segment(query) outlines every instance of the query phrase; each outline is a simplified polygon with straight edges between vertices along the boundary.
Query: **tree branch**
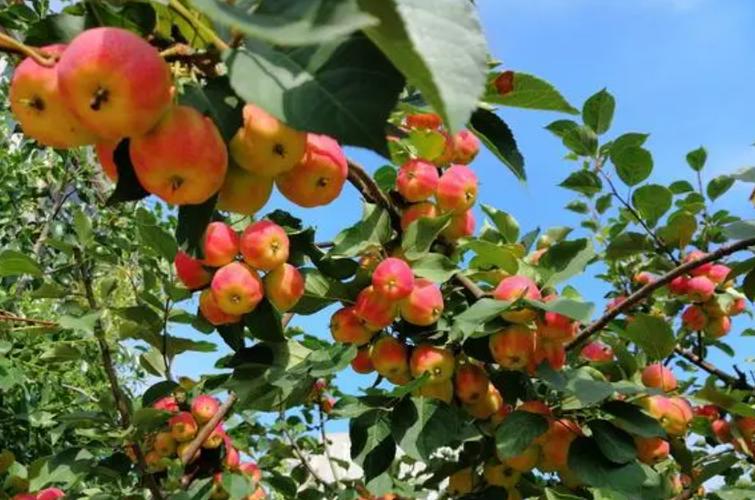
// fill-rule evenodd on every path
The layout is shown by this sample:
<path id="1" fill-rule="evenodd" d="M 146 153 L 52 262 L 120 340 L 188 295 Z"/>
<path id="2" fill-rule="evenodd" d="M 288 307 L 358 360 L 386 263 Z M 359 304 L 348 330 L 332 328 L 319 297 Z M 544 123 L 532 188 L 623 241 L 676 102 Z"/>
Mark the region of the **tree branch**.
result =
<path id="1" fill-rule="evenodd" d="M 31 324 L 43 326 L 48 327 L 55 327 L 59 325 L 56 322 L 50 321 L 31 318 L 20 317 L 13 314 L 9 312 L 0 310 L 0 321 L 18 322 Z"/>
<path id="2" fill-rule="evenodd" d="M 675 354 L 677 354 L 681 356 L 705 371 L 717 377 L 732 388 L 741 389 L 751 391 L 755 391 L 755 389 L 747 383 L 745 378 L 741 376 L 737 377 L 725 372 L 689 350 L 684 349 L 677 345 L 674 349 Z"/>
<path id="3" fill-rule="evenodd" d="M 349 159 L 348 162 L 348 180 L 362 195 L 368 202 L 379 205 L 387 211 L 391 219 L 392 226 L 398 231 L 400 231 L 400 214 L 394 205 L 390 200 L 361 165 Z"/>
<path id="4" fill-rule="evenodd" d="M 624 302 L 608 311 L 603 316 L 580 331 L 576 337 L 566 345 L 567 350 L 571 350 L 582 343 L 590 337 L 601 330 L 620 314 L 628 310 L 645 299 L 654 291 L 662 287 L 674 279 L 703 264 L 715 261 L 723 257 L 755 245 L 755 238 L 749 238 L 727 245 L 721 246 L 716 250 L 698 259 L 683 264 L 661 276 L 656 280 L 647 284 L 629 296 Z"/>
<path id="5" fill-rule="evenodd" d="M 23 55 L 32 59 L 41 66 L 50 68 L 54 66 L 56 62 L 55 58 L 51 57 L 46 53 L 33 47 L 26 45 L 7 34 L 0 31 L 0 50 L 4 49 L 4 50 Z"/>
<path id="6" fill-rule="evenodd" d="M 290 434 L 284 425 L 281 431 L 288 441 L 291 446 L 294 453 L 302 464 L 317 483 L 321 485 L 326 489 L 331 489 L 331 487 L 314 469 L 305 457 L 304 453 Z M 281 420 L 284 414 L 281 411 Z"/>
<path id="7" fill-rule="evenodd" d="M 226 415 L 238 398 L 234 393 L 230 393 L 226 400 L 212 417 L 199 431 L 180 457 L 183 464 L 187 464 L 221 421 Z"/>
<path id="8" fill-rule="evenodd" d="M 338 484 L 340 480 L 336 467 L 334 463 L 331 455 L 328 448 L 328 440 L 326 436 L 325 428 L 325 424 L 324 413 L 321 405 L 317 405 L 318 409 L 319 417 L 319 429 L 322 441 L 325 456 L 328 462 L 335 483 Z"/>

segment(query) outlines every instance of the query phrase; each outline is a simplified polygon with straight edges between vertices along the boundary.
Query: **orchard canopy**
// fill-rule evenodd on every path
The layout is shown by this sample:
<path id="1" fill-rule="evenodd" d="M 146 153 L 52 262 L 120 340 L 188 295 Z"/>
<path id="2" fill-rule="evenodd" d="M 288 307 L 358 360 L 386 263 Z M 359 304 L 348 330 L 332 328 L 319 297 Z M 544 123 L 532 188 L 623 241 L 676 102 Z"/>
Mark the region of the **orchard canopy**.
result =
<path id="1" fill-rule="evenodd" d="M 690 151 L 672 183 L 654 181 L 654 164 L 645 133 L 611 128 L 617 102 L 603 89 L 578 106 L 541 77 L 502 64 L 487 46 L 475 4 L 468 0 L 202 0 L 47 2 L 7 1 L 0 9 L 3 108 L 0 188 L 0 499 L 411 499 L 420 498 L 594 500 L 755 498 L 755 378 L 744 368 L 712 364 L 710 353 L 750 354 L 755 276 L 755 219 L 712 206 L 717 198 L 750 193 L 755 167 L 711 177 L 704 147 Z M 493 153 L 501 187 L 525 184 L 528 176 L 547 177 L 573 197 L 565 208 L 582 218 L 577 227 L 530 227 L 527 207 L 507 206 L 505 197 L 478 199 L 478 151 Z M 510 107 L 530 109 L 563 147 L 560 170 L 528 165 L 505 118 Z M 320 234 L 321 209 L 352 189 L 363 203 L 328 216 L 341 226 L 339 234 Z M 351 452 L 337 456 L 324 425 L 341 421 Z M 611 292 L 597 297 L 573 285 L 578 275 L 592 276 Z M 208 372 L 181 373 L 174 363 L 180 355 Z M 294 217 L 274 201 L 303 208 Z"/>

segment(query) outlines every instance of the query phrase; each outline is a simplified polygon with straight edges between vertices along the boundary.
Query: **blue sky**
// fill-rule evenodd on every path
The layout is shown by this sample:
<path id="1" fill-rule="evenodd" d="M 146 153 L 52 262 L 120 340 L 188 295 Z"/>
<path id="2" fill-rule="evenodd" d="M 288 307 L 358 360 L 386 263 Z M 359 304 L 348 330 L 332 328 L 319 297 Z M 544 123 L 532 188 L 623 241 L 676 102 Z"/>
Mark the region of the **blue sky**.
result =
<path id="1" fill-rule="evenodd" d="M 483 26 L 493 55 L 504 62 L 504 68 L 533 73 L 553 83 L 576 108 L 594 92 L 606 87 L 617 99 L 617 108 L 609 137 L 629 131 L 651 133 L 647 146 L 653 153 L 655 166 L 651 181 L 665 184 L 678 178 L 693 179 L 683 157 L 688 151 L 704 144 L 709 154 L 704 180 L 755 163 L 755 114 L 753 50 L 755 46 L 755 7 L 747 0 L 644 0 L 622 1 L 588 0 L 478 0 Z M 542 127 L 563 115 L 505 108 L 499 113 L 513 130 L 525 159 L 529 182 L 521 184 L 486 151 L 472 164 L 481 181 L 479 200 L 509 212 L 518 219 L 523 231 L 560 225 L 578 226 L 580 217 L 562 208 L 573 196 L 556 185 L 569 174 L 572 164 L 561 159 L 565 153 L 562 144 Z M 342 228 L 358 219 L 360 202 L 356 192 L 349 185 L 332 205 L 316 209 L 300 209 L 275 195 L 265 209 L 285 208 L 318 228 L 317 240 L 328 240 Z M 739 184 L 713 205 L 713 209 L 725 208 L 743 216 L 752 217 L 752 206 L 747 203 L 750 186 Z M 196 376 L 209 370 L 217 356 L 213 354 L 187 354 L 178 358 L 173 368 L 176 375 Z M 587 274 L 571 282 L 585 295 L 602 307 L 605 288 Z M 328 337 L 328 313 L 296 318 L 294 323 L 313 334 Z M 339 384 L 349 392 L 370 384 L 374 377 L 357 375 L 348 370 L 339 376 Z M 350 155 L 374 171 L 384 161 L 364 151 L 349 151 Z M 733 337 L 752 321 L 744 315 L 735 318 Z M 744 338 L 732 341 L 739 353 L 746 353 Z M 174 334 L 196 336 L 184 328 L 175 328 Z M 729 366 L 729 359 L 715 354 L 713 359 Z M 344 429 L 339 422 L 333 429 Z M 478 227 L 482 218 L 478 208 Z"/>

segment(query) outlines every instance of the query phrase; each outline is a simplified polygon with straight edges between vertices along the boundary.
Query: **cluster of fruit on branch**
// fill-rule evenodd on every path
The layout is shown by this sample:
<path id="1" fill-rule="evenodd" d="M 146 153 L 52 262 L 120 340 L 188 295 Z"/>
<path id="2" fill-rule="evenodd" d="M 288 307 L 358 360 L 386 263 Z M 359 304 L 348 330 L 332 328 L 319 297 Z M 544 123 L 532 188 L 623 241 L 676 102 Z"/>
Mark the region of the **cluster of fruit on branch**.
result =
<path id="1" fill-rule="evenodd" d="M 60 44 L 43 47 L 41 51 L 55 61 L 49 68 L 28 57 L 14 71 L 10 92 L 11 108 L 26 136 L 36 139 L 40 144 L 57 148 L 70 148 L 93 144 L 105 174 L 117 182 L 119 171 L 116 159 L 120 144 L 128 144 L 127 154 L 138 182 L 146 191 L 173 205 L 200 204 L 218 194 L 218 209 L 249 215 L 256 213 L 269 199 L 274 184 L 290 201 L 305 207 L 325 205 L 337 197 L 347 178 L 348 166 L 338 143 L 330 137 L 293 130 L 257 106 L 248 103 L 243 109 L 243 123 L 227 146 L 214 122 L 192 107 L 175 104 L 175 91 L 170 68 L 155 48 L 135 34 L 118 28 L 102 27 L 84 31 L 65 46 Z"/>
<path id="2" fill-rule="evenodd" d="M 233 445 L 231 437 L 227 434 L 221 420 L 198 447 L 195 441 L 202 427 L 208 424 L 222 408 L 219 402 L 213 395 L 201 394 L 188 401 L 181 401 L 175 396 L 166 396 L 154 402 L 152 407 L 172 414 L 165 427 L 146 436 L 141 450 L 145 450 L 144 459 L 149 472 L 157 474 L 167 469 L 173 461 L 180 460 L 188 465 L 187 471 L 194 477 L 213 477 L 213 482 L 210 497 L 214 500 L 223 500 L 230 497 L 223 487 L 223 472 L 239 473 L 249 478 L 255 488 L 253 493 L 246 498 L 250 500 L 259 500 L 266 497 L 265 492 L 259 484 L 262 477 L 261 469 L 253 462 L 242 462 L 240 452 Z M 126 450 L 133 461 L 137 460 L 132 447 L 127 445 Z"/>
<path id="3" fill-rule="evenodd" d="M 177 276 L 189 290 L 202 290 L 199 299 L 199 309 L 205 319 L 215 326 L 240 322 L 243 315 L 252 312 L 265 297 L 281 312 L 289 311 L 304 294 L 304 280 L 298 269 L 287 261 L 289 257 L 289 239 L 284 229 L 273 222 L 263 219 L 248 225 L 240 236 L 230 225 L 218 221 L 208 224 L 203 239 L 204 259 L 196 259 L 184 252 L 177 252 L 174 263 Z M 260 278 L 259 272 L 265 272 L 264 280 Z M 240 256 L 242 261 L 236 259 Z"/>

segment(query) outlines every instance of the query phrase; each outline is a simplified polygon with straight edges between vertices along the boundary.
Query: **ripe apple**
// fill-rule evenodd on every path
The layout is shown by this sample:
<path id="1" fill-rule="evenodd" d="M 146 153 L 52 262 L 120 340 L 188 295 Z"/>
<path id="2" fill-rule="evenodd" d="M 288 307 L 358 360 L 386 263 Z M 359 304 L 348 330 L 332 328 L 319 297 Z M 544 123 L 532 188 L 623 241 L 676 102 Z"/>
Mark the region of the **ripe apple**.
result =
<path id="1" fill-rule="evenodd" d="M 57 65 L 58 78 L 61 92 L 68 106 L 87 128 L 105 140 L 114 140 L 126 137 L 138 137 L 145 134 L 155 126 L 171 105 L 172 95 L 172 85 L 170 69 L 156 49 L 138 35 L 123 29 L 111 27 L 101 27 L 86 30 L 74 38 L 63 52 Z M 196 149 L 188 136 L 184 140 L 175 144 L 175 149 Z"/>
<path id="2" fill-rule="evenodd" d="M 366 328 L 373 331 L 378 331 L 390 325 L 394 320 L 398 312 L 398 306 L 397 302 L 387 299 L 374 288 L 371 284 L 358 294 L 354 308 L 355 315 L 361 320 Z"/>
<path id="3" fill-rule="evenodd" d="M 540 460 L 540 455 L 541 449 L 539 445 L 535 443 L 533 443 L 520 454 L 503 460 L 505 464 L 513 469 L 522 473 L 528 472 L 534 468 Z"/>
<path id="4" fill-rule="evenodd" d="M 435 218 L 438 214 L 437 206 L 429 202 L 421 202 L 408 206 L 402 213 L 400 224 L 403 231 L 406 231 L 411 223 L 421 218 Z"/>
<path id="5" fill-rule="evenodd" d="M 685 276 L 678 276 L 669 282 L 668 287 L 670 293 L 674 295 L 685 295 L 687 292 L 687 287 L 689 278 Z"/>
<path id="6" fill-rule="evenodd" d="M 435 113 L 414 113 L 406 116 L 405 123 L 408 128 L 425 129 L 430 129 L 435 130 L 441 127 L 442 123 L 441 117 Z"/>
<path id="7" fill-rule="evenodd" d="M 454 214 L 451 218 L 447 227 L 443 229 L 441 234 L 446 240 L 453 241 L 460 239 L 464 237 L 473 236 L 476 224 L 475 218 L 472 210 L 471 209 L 459 214 Z"/>
<path id="8" fill-rule="evenodd" d="M 612 348 L 598 341 L 592 341 L 584 346 L 581 351 L 580 354 L 583 358 L 591 362 L 604 363 L 613 361 L 614 355 Z"/>
<path id="9" fill-rule="evenodd" d="M 545 361 L 549 364 L 552 369 L 556 371 L 562 370 L 566 363 L 566 350 L 563 343 L 546 340 L 540 341 L 538 338 L 535 343 L 535 349 L 533 353 L 532 361 L 528 366 L 528 372 L 534 374 L 538 366 Z"/>
<path id="10" fill-rule="evenodd" d="M 214 449 L 219 448 L 221 444 L 223 444 L 226 435 L 222 424 L 218 424 L 208 436 L 202 444 L 202 448 L 209 449 Z"/>
<path id="11" fill-rule="evenodd" d="M 193 399 L 191 405 L 191 413 L 194 418 L 199 424 L 203 424 L 210 420 L 217 412 L 220 407 L 219 401 L 213 396 L 205 394 L 200 394 Z"/>
<path id="12" fill-rule="evenodd" d="M 199 309 L 203 317 L 211 324 L 216 326 L 235 323 L 239 322 L 241 318 L 240 315 L 230 314 L 223 311 L 218 304 L 213 293 L 210 289 L 206 289 L 201 292 L 199 300 Z"/>
<path id="13" fill-rule="evenodd" d="M 746 302 L 744 298 L 737 298 L 730 304 L 726 312 L 730 316 L 734 316 L 740 314 L 746 310 Z"/>
<path id="14" fill-rule="evenodd" d="M 65 497 L 65 492 L 58 488 L 52 487 L 46 488 L 38 491 L 36 496 L 36 500 L 54 500 Z"/>
<path id="15" fill-rule="evenodd" d="M 655 281 L 656 277 L 651 273 L 646 271 L 642 271 L 634 275 L 633 281 L 639 284 L 645 285 Z"/>
<path id="16" fill-rule="evenodd" d="M 702 331 L 708 323 L 708 317 L 703 308 L 698 305 L 689 305 L 683 312 L 681 317 L 683 326 L 689 330 L 694 331 Z"/>
<path id="17" fill-rule="evenodd" d="M 372 275 L 372 285 L 377 293 L 389 301 L 394 301 L 402 299 L 406 297 L 412 292 L 415 282 L 413 273 L 410 267 L 404 260 L 393 257 L 389 257 L 379 263 L 376 267 Z"/>
<path id="18" fill-rule="evenodd" d="M 239 166 L 255 175 L 262 177 L 272 178 L 291 170 L 304 156 L 306 145 L 306 134 L 289 127 L 261 108 L 253 104 L 246 104 L 243 109 L 243 125 L 229 143 L 229 149 L 232 157 Z"/>
<path id="19" fill-rule="evenodd" d="M 453 163 L 466 165 L 472 162 L 479 152 L 480 146 L 480 141 L 473 133 L 468 130 L 462 130 L 452 136 L 454 155 L 452 161 Z"/>
<path id="20" fill-rule="evenodd" d="M 253 215 L 265 206 L 271 195 L 273 186 L 273 178 L 262 177 L 251 173 L 230 163 L 225 178 L 218 195 L 217 209 L 245 215 Z"/>
<path id="21" fill-rule="evenodd" d="M 240 455 L 237 449 L 233 445 L 232 439 L 226 433 L 223 438 L 223 443 L 225 451 L 225 455 L 224 464 L 227 469 L 234 470 L 238 469 L 240 462 Z"/>
<path id="22" fill-rule="evenodd" d="M 489 377 L 483 368 L 473 363 L 464 363 L 457 368 L 455 376 L 455 393 L 462 402 L 468 404 L 473 404 L 477 402 L 486 394 L 489 383 Z"/>
<path id="23" fill-rule="evenodd" d="M 166 465 L 161 456 L 155 450 L 151 450 L 144 454 L 144 460 L 148 470 L 153 471 L 161 471 L 165 469 Z"/>
<path id="24" fill-rule="evenodd" d="M 499 391 L 490 381 L 484 396 L 474 403 L 465 405 L 467 412 L 475 418 L 481 420 L 485 420 L 493 416 L 504 406 L 502 397 Z"/>
<path id="25" fill-rule="evenodd" d="M 212 276 L 203 266 L 201 261 L 192 257 L 184 251 L 178 251 L 174 259 L 174 266 L 178 279 L 190 290 L 195 290 L 203 287 L 210 283 Z"/>
<path id="26" fill-rule="evenodd" d="M 118 178 L 118 170 L 114 158 L 115 150 L 120 142 L 116 141 L 107 141 L 105 142 L 99 142 L 95 144 L 94 151 L 106 177 L 113 182 L 117 182 Z"/>
<path id="27" fill-rule="evenodd" d="M 472 491 L 476 485 L 477 479 L 475 474 L 471 467 L 467 467 L 457 471 L 450 475 L 447 489 L 447 493 L 452 497 L 462 496 Z"/>
<path id="28" fill-rule="evenodd" d="M 689 274 L 693 276 L 706 276 L 713 265 L 713 263 L 709 262 L 696 267 L 692 269 Z M 707 255 L 703 252 L 698 250 L 694 250 L 687 254 L 683 260 L 685 264 L 702 258 Z"/>
<path id="29" fill-rule="evenodd" d="M 449 380 L 442 380 L 444 381 L 434 382 L 430 381 L 419 388 L 417 392 L 419 396 L 421 396 L 439 400 L 449 404 L 452 402 L 454 393 L 453 388 L 453 383 Z"/>
<path id="30" fill-rule="evenodd" d="M 154 440 L 153 449 L 162 457 L 168 457 L 173 455 L 176 451 L 177 443 L 171 432 L 162 431 L 156 434 Z"/>
<path id="31" fill-rule="evenodd" d="M 216 221 L 210 223 L 205 230 L 203 241 L 204 264 L 213 267 L 220 267 L 233 261 L 239 251 L 239 236 L 233 228 L 223 222 Z"/>
<path id="32" fill-rule="evenodd" d="M 260 220 L 248 226 L 241 235 L 240 244 L 240 250 L 244 260 L 247 264 L 256 269 L 268 271 L 286 262 L 289 256 L 289 239 L 284 229 L 274 222 L 267 220 Z"/>
<path id="33" fill-rule="evenodd" d="M 654 363 L 645 367 L 642 372 L 642 382 L 646 387 L 657 388 L 667 392 L 676 390 L 678 385 L 675 377 L 672 371 L 660 363 Z"/>
<path id="34" fill-rule="evenodd" d="M 179 105 L 170 109 L 151 131 L 143 135 L 136 136 L 131 139 L 129 152 L 136 176 L 144 189 L 170 204 L 181 205 L 203 203 L 217 192 L 224 182 L 228 161 L 226 147 L 217 128 L 210 118 L 204 116 L 192 107 Z"/>
<path id="35" fill-rule="evenodd" d="M 405 321 L 418 326 L 428 326 L 437 322 L 441 315 L 444 309 L 444 303 L 442 294 L 439 288 L 432 282 L 423 278 L 419 278 L 414 280 L 414 286 L 410 294 L 404 299 L 400 303 L 399 307 L 401 316 Z"/>
<path id="36" fill-rule="evenodd" d="M 493 292 L 493 297 L 498 300 L 514 302 L 520 299 L 541 300 L 541 295 L 540 290 L 532 279 L 522 275 L 516 275 L 502 279 Z M 528 308 L 522 308 L 520 309 L 511 309 L 503 312 L 502 317 L 508 321 L 516 323 L 525 323 L 532 320 L 536 317 L 536 312 Z"/>
<path id="37" fill-rule="evenodd" d="M 727 278 L 731 271 L 731 270 L 728 266 L 721 264 L 713 264 L 708 270 L 706 276 L 714 283 L 718 285 L 722 284 L 726 282 Z"/>
<path id="38" fill-rule="evenodd" d="M 544 311 L 542 318 L 536 321 L 538 337 L 542 339 L 554 342 L 566 342 L 572 339 L 576 334 L 579 327 L 578 323 L 570 318 L 559 313 L 551 311 Z M 554 295 L 549 295 L 542 300 L 545 302 L 550 302 L 558 298 Z"/>
<path id="39" fill-rule="evenodd" d="M 725 316 L 714 316 L 710 318 L 704 329 L 704 333 L 708 336 L 715 338 L 719 338 L 726 335 L 731 329 L 731 321 L 729 317 L 724 315 Z"/>
<path id="40" fill-rule="evenodd" d="M 32 58 L 26 58 L 16 67 L 10 84 L 9 99 L 11 109 L 25 135 L 46 146 L 57 148 L 71 148 L 93 143 L 97 141 L 96 135 L 84 126 L 75 114 L 68 108 L 67 103 L 61 93 L 57 67 L 47 67 L 39 65 Z M 58 44 L 42 47 L 43 51 L 51 57 L 58 57 L 65 49 L 65 45 Z"/>
<path id="41" fill-rule="evenodd" d="M 170 428 L 170 432 L 174 439 L 179 442 L 184 442 L 189 441 L 194 438 L 198 430 L 198 425 L 191 413 L 183 411 L 185 412 L 179 412 L 168 420 L 168 424 Z"/>
<path id="42" fill-rule="evenodd" d="M 368 343 L 374 335 L 374 331 L 368 328 L 361 319 L 357 316 L 353 307 L 344 307 L 335 312 L 331 318 L 330 323 L 330 330 L 334 340 L 345 343 L 354 344 L 361 346 Z"/>
<path id="43" fill-rule="evenodd" d="M 370 355 L 373 365 L 378 373 L 386 378 L 408 376 L 409 372 L 408 353 L 406 345 L 394 338 L 389 336 L 382 336 L 376 341 L 372 347 Z"/>
<path id="44" fill-rule="evenodd" d="M 351 366 L 354 371 L 361 374 L 366 374 L 370 373 L 374 371 L 374 367 L 371 360 L 370 355 L 370 351 L 369 347 L 362 347 L 357 351 L 357 355 L 351 362 Z"/>
<path id="45" fill-rule="evenodd" d="M 419 159 L 412 159 L 402 165 L 399 170 L 396 181 L 396 189 L 403 197 L 407 201 L 412 203 L 424 201 L 434 195 L 439 181 L 439 174 L 436 166 L 429 162 Z"/>
<path id="46" fill-rule="evenodd" d="M 410 359 L 410 370 L 413 377 L 418 378 L 426 373 L 429 374 L 428 382 L 432 384 L 445 381 L 450 381 L 453 375 L 455 364 L 455 359 L 452 353 L 446 349 L 425 343 L 416 346 L 412 351 Z"/>
<path id="47" fill-rule="evenodd" d="M 670 453 L 670 447 L 669 442 L 657 437 L 649 437 L 647 438 L 636 436 L 634 438 L 637 451 L 637 456 L 640 461 L 652 466 L 657 463 L 666 459 Z"/>
<path id="48" fill-rule="evenodd" d="M 287 199 L 302 207 L 314 207 L 328 204 L 338 197 L 347 178 L 348 172 L 348 166 L 346 158 L 339 144 L 332 138 L 328 136 L 309 133 L 307 137 L 306 152 L 300 161 L 291 170 L 275 178 L 276 186 Z"/>
<path id="49" fill-rule="evenodd" d="M 719 418 L 711 422 L 711 429 L 713 433 L 716 438 L 720 443 L 725 444 L 731 442 L 733 438 L 731 431 L 731 427 L 728 421 L 721 418 Z"/>
<path id="50" fill-rule="evenodd" d="M 704 302 L 710 299 L 713 295 L 715 291 L 715 284 L 710 279 L 705 276 L 698 276 L 690 278 L 687 282 L 686 291 L 688 299 L 694 302 Z"/>
<path id="51" fill-rule="evenodd" d="M 215 300 L 220 309 L 228 314 L 241 315 L 253 311 L 264 296 L 263 285 L 255 270 L 240 262 L 232 262 L 217 270 L 211 282 L 211 289 Z"/>
<path id="52" fill-rule="evenodd" d="M 159 399 L 152 404 L 152 407 L 155 409 L 176 413 L 180 411 L 178 403 L 174 396 L 166 396 Z"/>
<path id="53" fill-rule="evenodd" d="M 491 485 L 503 487 L 507 489 L 513 488 L 518 483 L 521 476 L 520 472 L 515 470 L 507 465 L 495 461 L 486 463 L 483 470 L 483 476 L 486 482 Z"/>
<path id="54" fill-rule="evenodd" d="M 672 398 L 656 395 L 641 399 L 640 403 L 652 416 L 656 418 L 669 435 L 678 436 L 685 434 L 688 426 L 693 417 L 692 411 L 688 403 L 684 399 L 677 397 Z"/>
<path id="55" fill-rule="evenodd" d="M 527 367 L 533 357 L 535 348 L 535 332 L 532 330 L 522 325 L 513 325 L 491 336 L 489 341 L 489 345 L 492 356 L 501 367 L 511 370 L 520 370 Z"/>
<path id="56" fill-rule="evenodd" d="M 439 179 L 435 195 L 438 206 L 443 212 L 448 212 L 461 213 L 471 208 L 477 199 L 478 183 L 477 177 L 471 169 L 464 165 L 453 165 L 447 169 Z"/>
<path id="57" fill-rule="evenodd" d="M 265 295 L 278 311 L 284 312 L 288 311 L 296 305 L 303 295 L 305 290 L 305 281 L 299 270 L 294 266 L 287 263 L 283 263 L 269 272 L 264 279 Z"/>
<path id="58" fill-rule="evenodd" d="M 541 435 L 537 440 L 541 447 L 541 453 L 538 468 L 543 471 L 551 472 L 565 470 L 567 466 L 569 449 L 571 444 L 581 433 L 579 426 L 574 422 L 566 419 L 552 420 L 545 434 Z"/>

